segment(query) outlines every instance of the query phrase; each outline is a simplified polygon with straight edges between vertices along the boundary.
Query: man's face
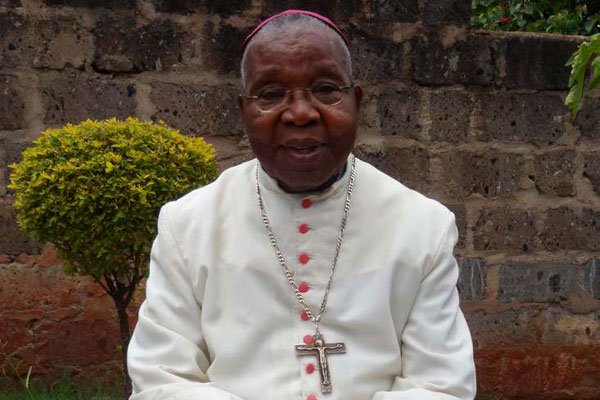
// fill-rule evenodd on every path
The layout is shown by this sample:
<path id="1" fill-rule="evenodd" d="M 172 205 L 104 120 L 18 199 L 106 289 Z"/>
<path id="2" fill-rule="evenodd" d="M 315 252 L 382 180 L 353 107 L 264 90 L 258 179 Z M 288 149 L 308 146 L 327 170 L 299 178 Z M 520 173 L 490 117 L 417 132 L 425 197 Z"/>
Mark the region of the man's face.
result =
<path id="1" fill-rule="evenodd" d="M 336 176 L 340 171 L 353 147 L 356 136 L 358 109 L 362 94 L 359 86 L 345 92 L 341 103 L 329 106 L 313 102 L 307 92 L 293 91 L 290 105 L 275 111 L 260 111 L 254 101 L 241 98 L 239 102 L 246 131 L 252 148 L 261 164 L 268 174 L 278 181 L 281 187 L 290 192 L 304 192 L 318 189 Z M 345 70 L 341 49 L 337 48 L 329 36 L 309 31 L 285 34 L 270 40 L 260 39 L 253 43 L 247 55 L 245 93 L 252 96 L 272 87 L 289 89 L 306 88 L 329 83 L 342 87 L 350 84 L 350 78 Z"/>

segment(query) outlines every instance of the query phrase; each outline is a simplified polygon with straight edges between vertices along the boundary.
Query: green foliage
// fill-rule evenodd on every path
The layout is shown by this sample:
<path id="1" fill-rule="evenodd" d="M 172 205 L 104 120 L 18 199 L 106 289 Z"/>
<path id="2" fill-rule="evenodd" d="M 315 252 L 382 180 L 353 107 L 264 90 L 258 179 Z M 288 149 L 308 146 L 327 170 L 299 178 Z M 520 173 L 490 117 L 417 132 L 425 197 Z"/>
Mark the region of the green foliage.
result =
<path id="1" fill-rule="evenodd" d="M 118 385 L 109 386 L 99 382 L 94 382 L 78 383 L 66 376 L 50 385 L 35 381 L 27 389 L 14 385 L 8 378 L 4 379 L 0 379 L 0 400 L 121 400 L 124 396 Z"/>
<path id="2" fill-rule="evenodd" d="M 15 206 L 18 212 L 18 223 L 23 230 L 41 241 L 54 243 L 67 271 L 97 277 L 108 276 L 127 277 L 136 260 L 148 256 L 152 239 L 156 234 L 156 217 L 161 205 L 213 180 L 217 172 L 213 148 L 200 138 L 185 137 L 161 123 L 155 124 L 130 118 L 124 121 L 113 119 L 102 121 L 88 120 L 78 125 L 69 124 L 59 129 L 47 129 L 23 154 L 23 160 L 17 165 L 12 165 L 11 188 L 16 190 Z"/>
<path id="3" fill-rule="evenodd" d="M 566 64 L 567 66 L 571 66 L 571 73 L 569 81 L 570 90 L 564 102 L 571 111 L 574 118 L 580 109 L 584 97 L 587 92 L 595 88 L 600 82 L 600 33 L 592 36 L 589 40 L 580 44 L 577 51 L 570 57 Z M 586 84 L 586 73 L 591 66 L 591 79 Z"/>
<path id="4" fill-rule="evenodd" d="M 123 395 L 118 394 L 116 390 L 112 389 L 96 388 L 90 388 L 73 385 L 58 385 L 50 389 L 42 388 L 37 388 L 27 392 L 15 390 L 4 391 L 0 392 L 0 400 L 123 400 Z"/>
<path id="5" fill-rule="evenodd" d="M 591 10 L 587 0 L 513 0 L 505 1 L 483 0 L 472 0 L 472 27 L 480 29 L 510 31 L 527 31 L 577 35 L 590 35 L 600 32 L 600 14 L 598 10 Z"/>

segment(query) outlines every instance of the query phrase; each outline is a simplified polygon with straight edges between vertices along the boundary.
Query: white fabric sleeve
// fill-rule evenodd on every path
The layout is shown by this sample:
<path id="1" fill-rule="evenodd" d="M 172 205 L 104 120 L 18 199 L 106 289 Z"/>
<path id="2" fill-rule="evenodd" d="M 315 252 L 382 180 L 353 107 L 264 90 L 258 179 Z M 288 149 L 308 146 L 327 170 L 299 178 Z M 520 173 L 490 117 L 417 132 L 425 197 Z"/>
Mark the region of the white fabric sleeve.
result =
<path id="1" fill-rule="evenodd" d="M 456 287 L 458 276 L 458 267 L 452 252 L 459 236 L 452 216 L 449 220 L 449 225 L 439 244 L 429 267 L 425 270 L 418 293 L 408 320 L 400 338 L 402 355 L 402 376 L 397 376 L 390 391 L 380 391 L 375 393 L 372 400 L 472 400 L 475 396 L 476 388 L 472 341 L 465 319 L 459 308 L 459 299 Z"/>
<path id="2" fill-rule="evenodd" d="M 140 308 L 138 321 L 128 349 L 128 371 L 132 380 L 133 392 L 129 400 L 243 400 L 238 397 L 219 388 L 209 381 L 206 372 L 209 365 L 208 353 L 202 332 L 201 319 L 201 306 L 195 298 L 191 277 L 179 246 L 169 228 L 168 205 L 161 209 L 158 224 L 158 234 L 152 246 L 149 277 L 146 286 L 146 299 Z"/>

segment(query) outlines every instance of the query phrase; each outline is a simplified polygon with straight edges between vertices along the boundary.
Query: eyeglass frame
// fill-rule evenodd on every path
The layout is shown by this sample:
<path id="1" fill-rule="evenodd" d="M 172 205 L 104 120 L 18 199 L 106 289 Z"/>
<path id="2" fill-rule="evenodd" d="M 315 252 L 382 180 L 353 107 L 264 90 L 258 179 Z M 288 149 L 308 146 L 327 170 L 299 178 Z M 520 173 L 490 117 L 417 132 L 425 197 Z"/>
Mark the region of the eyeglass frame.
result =
<path id="1" fill-rule="evenodd" d="M 260 112 L 267 113 L 284 110 L 291 104 L 292 98 L 291 94 L 296 91 L 301 91 L 310 93 L 309 100 L 310 98 L 311 103 L 315 102 L 320 105 L 328 107 L 329 106 L 334 106 L 340 104 L 344 100 L 343 95 L 340 100 L 334 103 L 328 104 L 322 102 L 313 96 L 312 91 L 312 87 L 298 87 L 291 89 L 286 89 L 285 91 L 284 100 L 287 99 L 287 101 L 283 101 L 280 105 L 276 106 L 271 109 L 265 110 L 257 107 Z M 338 86 L 337 89 L 342 91 L 343 94 L 347 93 L 347 90 L 355 88 L 358 85 L 354 83 L 350 83 L 349 85 L 343 86 Z M 248 95 L 244 93 L 240 93 L 239 96 L 244 99 L 249 100 L 258 100 L 260 96 L 256 95 Z"/>

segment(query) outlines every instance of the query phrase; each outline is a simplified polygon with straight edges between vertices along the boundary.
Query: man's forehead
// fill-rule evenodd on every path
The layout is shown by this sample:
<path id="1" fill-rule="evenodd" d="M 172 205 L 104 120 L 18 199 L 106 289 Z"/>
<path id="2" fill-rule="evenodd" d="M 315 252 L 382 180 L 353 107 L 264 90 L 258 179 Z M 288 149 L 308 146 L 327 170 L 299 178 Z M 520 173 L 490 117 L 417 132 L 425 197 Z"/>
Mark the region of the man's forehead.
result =
<path id="1" fill-rule="evenodd" d="M 258 61 L 263 65 L 267 65 L 273 63 L 285 64 L 291 62 L 299 62 L 299 60 L 314 63 L 321 60 L 326 64 L 343 64 L 343 51 L 340 47 L 339 42 L 333 39 L 330 35 L 325 32 L 301 31 L 287 32 L 273 37 L 260 37 L 248 47 L 248 59 L 255 62 Z M 285 59 L 281 59 L 281 55 L 285 55 Z"/>
<path id="2" fill-rule="evenodd" d="M 258 51 L 264 51 L 272 49 L 292 49 L 296 50 L 321 49 L 330 52 L 337 50 L 338 42 L 332 37 L 333 33 L 323 30 L 314 30 L 304 29 L 302 30 L 281 31 L 276 34 L 269 34 L 257 37 L 252 43 L 248 49 L 248 54 Z"/>
<path id="3" fill-rule="evenodd" d="M 282 62 L 272 61 L 268 61 L 260 64 L 258 68 L 250 69 L 248 78 L 256 83 L 260 81 L 271 80 L 276 79 L 281 74 L 285 74 L 289 70 L 300 71 L 304 70 L 311 75 L 326 78 L 339 79 L 343 79 L 345 74 L 343 69 L 338 63 L 333 60 L 307 60 L 301 63 L 295 63 L 290 60 Z"/>
<path id="4" fill-rule="evenodd" d="M 257 72 L 273 65 L 282 69 L 294 69 L 293 66 L 306 67 L 305 71 L 314 75 L 316 71 L 316 64 L 324 60 L 328 65 L 329 77 L 345 80 L 351 79 L 351 64 L 349 51 L 342 37 L 332 29 L 319 23 L 309 21 L 304 25 L 299 22 L 269 26 L 257 33 L 247 45 L 242 60 L 242 81 L 245 87 L 249 79 L 253 79 L 252 86 L 256 83 Z M 298 68 L 293 71 L 298 73 L 302 70 Z"/>
<path id="5" fill-rule="evenodd" d="M 342 53 L 337 47 L 337 43 L 326 36 L 320 36 L 310 32 L 311 38 L 298 36 L 279 37 L 272 40 L 265 38 L 258 41 L 248 49 L 248 78 L 261 80 L 266 77 L 273 76 L 279 72 L 291 69 L 299 71 L 308 67 L 314 73 L 324 76 L 335 78 L 343 78 L 345 70 Z"/>

